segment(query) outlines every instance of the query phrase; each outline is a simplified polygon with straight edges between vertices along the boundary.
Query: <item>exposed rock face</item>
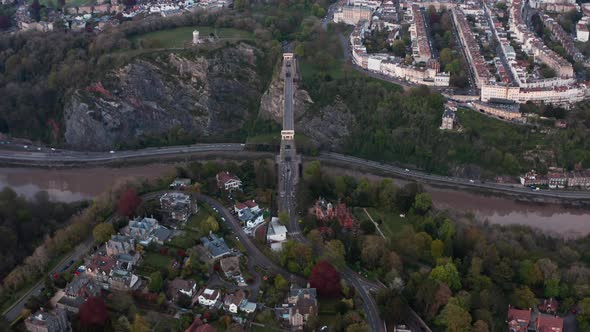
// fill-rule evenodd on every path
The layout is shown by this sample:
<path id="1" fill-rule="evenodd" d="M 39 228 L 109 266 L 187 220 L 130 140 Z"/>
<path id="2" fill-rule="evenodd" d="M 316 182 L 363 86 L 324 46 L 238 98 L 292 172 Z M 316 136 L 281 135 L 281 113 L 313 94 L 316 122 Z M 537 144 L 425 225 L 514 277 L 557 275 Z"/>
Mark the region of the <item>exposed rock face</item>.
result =
<path id="1" fill-rule="evenodd" d="M 294 100 L 295 104 L 295 117 L 296 121 L 295 128 L 296 132 L 302 133 L 312 140 L 314 144 L 323 148 L 332 149 L 336 150 L 342 146 L 346 138 L 350 133 L 350 129 L 354 121 L 354 117 L 339 96 L 335 97 L 333 104 L 323 107 L 318 110 L 313 110 L 313 101 L 306 90 L 301 89 L 296 85 Z M 261 99 L 259 117 L 263 119 L 270 119 L 282 124 L 284 97 L 283 92 L 284 86 L 283 82 L 279 77 L 275 77 Z"/>
<path id="2" fill-rule="evenodd" d="M 272 81 L 269 87 L 262 96 L 260 103 L 260 108 L 259 117 L 263 119 L 268 119 L 273 120 L 279 123 L 282 123 L 282 119 L 284 104 L 284 82 L 277 76 Z M 294 103 L 295 119 L 300 118 L 309 105 L 313 103 L 307 91 L 298 88 L 296 81 L 295 84 Z"/>
<path id="3" fill-rule="evenodd" d="M 67 145 L 72 148 L 90 150 L 108 150 L 119 144 L 125 144 L 141 137 L 155 137 L 172 133 L 202 137 L 215 137 L 239 130 L 261 97 L 261 80 L 256 71 L 256 62 L 259 50 L 245 44 L 224 48 L 212 52 L 206 56 L 168 54 L 153 58 L 137 58 L 125 66 L 106 74 L 106 78 L 86 89 L 74 91 L 68 96 L 65 109 L 65 137 Z"/>
<path id="4" fill-rule="evenodd" d="M 296 130 L 304 134 L 315 142 L 319 146 L 325 149 L 333 150 L 337 150 L 342 147 L 346 139 L 350 134 L 350 129 L 354 121 L 354 116 L 338 95 L 332 104 L 321 108 L 317 114 L 310 115 L 309 112 L 296 123 Z"/>

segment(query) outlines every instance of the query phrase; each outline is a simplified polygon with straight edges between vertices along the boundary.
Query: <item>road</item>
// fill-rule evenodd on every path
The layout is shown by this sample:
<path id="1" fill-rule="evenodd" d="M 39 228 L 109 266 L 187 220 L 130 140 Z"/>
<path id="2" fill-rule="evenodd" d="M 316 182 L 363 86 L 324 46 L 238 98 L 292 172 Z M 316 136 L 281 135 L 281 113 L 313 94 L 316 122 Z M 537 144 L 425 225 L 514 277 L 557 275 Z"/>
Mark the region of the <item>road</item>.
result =
<path id="1" fill-rule="evenodd" d="M 236 143 L 198 144 L 187 146 L 179 146 L 156 148 L 150 148 L 139 150 L 118 151 L 112 154 L 108 152 L 83 152 L 63 150 L 59 153 L 41 152 L 32 152 L 13 150 L 7 150 L 0 146 L 0 160 L 26 163 L 35 161 L 42 162 L 46 165 L 57 166 L 70 162 L 81 163 L 104 163 L 128 160 L 140 157 L 144 158 L 171 155 L 182 153 L 217 152 L 235 152 L 256 154 L 257 152 L 246 151 L 244 144 Z M 351 165 L 363 166 L 400 177 L 430 183 L 446 185 L 454 187 L 488 190 L 498 193 L 513 194 L 536 198 L 550 198 L 566 200 L 590 200 L 590 191 L 552 190 L 543 190 L 535 191 L 519 185 L 499 184 L 475 180 L 471 183 L 469 179 L 436 175 L 414 170 L 407 171 L 403 168 L 392 165 L 330 152 L 322 152 L 316 159 L 331 162 L 349 163 Z M 291 169 L 296 172 L 297 167 L 293 165 Z"/>
<path id="2" fill-rule="evenodd" d="M 307 243 L 308 241 L 303 235 L 299 227 L 295 201 L 296 193 L 296 186 L 299 176 L 299 157 L 296 152 L 295 141 L 290 137 L 283 136 L 280 153 L 277 159 L 279 172 L 278 181 L 278 189 L 279 193 L 278 202 L 279 211 L 288 213 L 289 219 L 289 224 L 288 226 L 291 237 L 298 242 Z M 373 332 L 384 331 L 384 322 L 380 319 L 378 309 L 374 299 L 370 293 L 377 290 L 381 287 L 365 279 L 347 267 L 339 268 L 342 278 L 355 288 L 358 294 L 362 299 L 363 310 L 367 317 L 367 321 Z M 284 91 L 285 97 L 285 101 L 283 119 L 283 130 L 294 130 L 293 111 L 293 104 L 292 75 L 284 75 L 285 87 Z M 286 69 L 289 70 L 287 65 Z"/>
<path id="3" fill-rule="evenodd" d="M 51 270 L 46 274 L 51 275 L 56 273 L 60 273 L 70 268 L 73 263 L 78 260 L 81 259 L 89 252 L 93 249 L 95 242 L 93 235 L 90 235 L 86 240 L 77 246 Z M 10 307 L 1 314 L 10 322 L 14 321 L 20 314 L 24 306 L 31 297 L 39 295 L 44 287 L 44 277 L 34 285 L 17 301 Z M 142 196 L 142 200 L 150 200 L 155 198 L 161 196 L 163 192 L 154 192 Z M 106 222 L 111 223 L 115 220 L 116 216 L 112 215 Z"/>
<path id="4" fill-rule="evenodd" d="M 533 190 L 529 188 L 514 184 L 507 184 L 489 183 L 484 181 L 453 177 L 441 176 L 413 170 L 406 169 L 392 165 L 335 153 L 322 153 L 314 159 L 322 161 L 331 162 L 338 161 L 350 165 L 356 165 L 378 170 L 382 172 L 404 178 L 416 180 L 427 183 L 446 185 L 453 187 L 463 188 L 478 189 L 508 194 L 517 194 L 522 197 L 527 196 L 531 197 L 548 198 L 571 200 L 586 200 L 590 199 L 590 191 L 549 190 Z"/>
<path id="5" fill-rule="evenodd" d="M 198 144 L 182 146 L 175 146 L 156 148 L 148 148 L 136 150 L 113 151 L 99 152 L 88 152 L 65 150 L 59 150 L 53 151 L 46 147 L 36 147 L 11 144 L 2 144 L 0 152 L 0 161 L 43 162 L 47 163 L 56 162 L 66 163 L 87 162 L 108 162 L 132 159 L 137 158 L 196 153 L 201 152 L 240 151 L 244 151 L 244 144 L 236 143 L 215 143 L 213 144 Z"/>
<path id="6" fill-rule="evenodd" d="M 239 223 L 231 213 L 218 201 L 208 196 L 200 194 L 196 194 L 197 201 L 204 202 L 217 209 L 219 215 L 225 219 L 226 223 L 244 246 L 247 252 L 249 262 L 256 266 L 258 266 L 272 274 L 282 274 L 286 279 L 299 284 L 305 284 L 305 279 L 291 273 L 279 266 L 262 253 L 251 241 L 247 234 L 243 230 Z"/>

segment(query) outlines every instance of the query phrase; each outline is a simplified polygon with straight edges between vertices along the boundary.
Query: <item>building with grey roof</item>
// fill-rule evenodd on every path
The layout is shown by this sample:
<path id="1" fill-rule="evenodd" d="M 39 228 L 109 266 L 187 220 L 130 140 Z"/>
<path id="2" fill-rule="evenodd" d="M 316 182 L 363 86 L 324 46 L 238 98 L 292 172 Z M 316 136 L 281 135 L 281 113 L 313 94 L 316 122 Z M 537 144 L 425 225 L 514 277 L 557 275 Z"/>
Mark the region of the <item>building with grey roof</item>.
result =
<path id="1" fill-rule="evenodd" d="M 220 258 L 230 253 L 230 250 L 224 240 L 224 239 L 219 237 L 215 234 L 212 233 L 207 236 L 201 238 L 201 242 L 204 247 L 209 251 L 211 258 L 215 259 Z"/>

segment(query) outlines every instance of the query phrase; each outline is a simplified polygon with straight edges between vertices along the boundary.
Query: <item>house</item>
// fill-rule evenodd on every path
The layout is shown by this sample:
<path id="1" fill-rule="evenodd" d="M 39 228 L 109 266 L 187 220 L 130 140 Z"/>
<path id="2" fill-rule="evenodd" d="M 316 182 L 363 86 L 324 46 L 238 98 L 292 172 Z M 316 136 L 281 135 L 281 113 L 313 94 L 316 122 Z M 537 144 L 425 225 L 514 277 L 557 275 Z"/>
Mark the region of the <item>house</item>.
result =
<path id="1" fill-rule="evenodd" d="M 183 193 L 177 192 L 170 193 L 166 193 L 160 197 L 160 203 L 161 209 L 168 213 L 171 219 L 181 222 L 186 222 L 192 214 L 198 211 L 197 205 L 192 203 L 191 196 Z"/>
<path id="2" fill-rule="evenodd" d="M 539 313 L 537 317 L 535 326 L 536 328 L 536 332 L 563 332 L 563 318 L 554 316 L 542 314 Z"/>
<path id="3" fill-rule="evenodd" d="M 238 311 L 243 302 L 247 302 L 246 295 L 242 290 L 239 290 L 232 294 L 226 294 L 224 298 L 223 306 L 224 310 L 228 311 L 232 313 L 238 313 Z"/>
<path id="4" fill-rule="evenodd" d="M 235 175 L 228 172 L 221 172 L 216 175 L 216 177 L 217 183 L 219 188 L 224 190 L 227 191 L 240 190 L 242 185 L 242 181 Z"/>
<path id="5" fill-rule="evenodd" d="M 139 278 L 128 270 L 130 270 L 129 265 L 122 264 L 116 257 L 107 255 L 99 252 L 86 259 L 85 264 L 85 275 L 92 279 L 101 287 L 105 289 L 127 290 L 134 289 L 139 285 Z"/>
<path id="6" fill-rule="evenodd" d="M 445 108 L 445 110 L 443 113 L 442 118 L 442 122 L 440 128 L 442 130 L 453 130 L 455 121 L 456 121 L 456 115 L 454 111 L 449 108 Z"/>
<path id="7" fill-rule="evenodd" d="M 273 217 L 270 222 L 268 226 L 267 236 L 267 240 L 270 244 L 272 251 L 280 251 L 282 248 L 282 243 L 286 241 L 287 235 L 287 228 L 279 222 L 279 218 Z"/>
<path id="8" fill-rule="evenodd" d="M 52 313 L 50 312 L 46 312 L 42 307 L 40 310 L 25 319 L 25 326 L 28 331 L 35 332 L 64 332 L 71 331 L 71 327 L 67 317 L 66 311 L 62 309 L 58 308 Z"/>
<path id="9" fill-rule="evenodd" d="M 240 306 L 240 311 L 244 312 L 248 314 L 253 313 L 256 309 L 257 305 L 256 303 L 247 301 L 243 301 L 241 305 Z"/>
<path id="10" fill-rule="evenodd" d="M 191 280 L 187 280 L 176 278 L 168 284 L 168 290 L 167 295 L 172 301 L 177 302 L 182 295 L 183 295 L 191 299 L 191 305 L 197 301 L 197 286 L 195 281 Z"/>
<path id="11" fill-rule="evenodd" d="M 238 218 L 243 225 L 248 228 L 252 228 L 264 222 L 264 218 L 263 213 L 259 210 L 255 214 L 250 208 L 246 208 L 241 210 L 238 212 Z"/>
<path id="12" fill-rule="evenodd" d="M 210 258 L 217 259 L 229 254 L 230 252 L 228 247 L 223 238 L 221 238 L 216 235 L 212 233 L 209 236 L 201 238 L 201 243 L 209 252 Z"/>
<path id="13" fill-rule="evenodd" d="M 548 185 L 548 181 L 547 177 L 538 174 L 533 170 L 530 171 L 520 177 L 520 183 L 525 186 L 533 186 Z"/>
<path id="14" fill-rule="evenodd" d="M 321 198 L 320 198 L 315 202 L 314 209 L 314 213 L 317 219 L 322 221 L 334 218 L 335 214 L 334 209 L 332 203 L 329 202 Z"/>
<path id="15" fill-rule="evenodd" d="M 162 244 L 171 238 L 172 232 L 165 227 L 159 225 L 157 219 L 144 217 L 145 218 L 137 218 L 130 220 L 128 226 L 123 231 L 124 234 L 133 238 L 144 246 L 148 246 L 153 241 L 159 244 Z"/>
<path id="16" fill-rule="evenodd" d="M 549 314 L 556 313 L 558 309 L 558 301 L 553 298 L 549 298 L 551 299 L 544 299 L 542 303 L 539 305 L 539 309 L 541 312 Z"/>
<path id="17" fill-rule="evenodd" d="M 141 244 L 145 246 L 149 245 L 151 241 L 151 235 L 153 231 L 159 227 L 158 221 L 153 218 L 146 218 L 148 217 L 140 218 L 139 217 L 132 220 L 130 220 L 128 225 L 124 231 L 128 236 L 132 237 Z"/>
<path id="18" fill-rule="evenodd" d="M 567 177 L 562 173 L 551 173 L 547 175 L 548 180 L 548 184 L 549 188 L 553 189 L 557 188 L 562 189 L 567 185 Z"/>
<path id="19" fill-rule="evenodd" d="M 522 310 L 514 308 L 509 307 L 507 318 L 508 326 L 510 332 L 527 332 L 529 328 L 531 321 L 531 310 Z"/>
<path id="20" fill-rule="evenodd" d="M 239 258 L 234 256 L 223 258 L 220 261 L 220 265 L 221 269 L 227 278 L 231 278 L 240 276 L 241 274 Z"/>
<path id="21" fill-rule="evenodd" d="M 261 210 L 258 204 L 253 200 L 248 200 L 243 203 L 237 201 L 234 205 L 234 209 L 237 214 L 240 214 L 241 211 L 248 210 L 253 214 L 256 214 L 261 211 Z"/>
<path id="22" fill-rule="evenodd" d="M 88 297 L 97 296 L 101 293 L 101 287 L 93 281 L 94 280 L 85 275 L 81 275 L 76 277 L 66 286 L 64 294 L 56 303 L 56 307 L 72 313 L 77 314 L 81 305 L 83 304 Z"/>
<path id="23" fill-rule="evenodd" d="M 187 178 L 177 178 L 170 184 L 170 188 L 176 190 L 182 190 L 188 188 L 191 184 L 191 179 Z"/>
<path id="24" fill-rule="evenodd" d="M 586 189 L 590 188 L 590 171 L 588 170 L 575 170 L 573 171 L 568 173 L 567 184 L 567 186 L 571 188 L 578 187 L 585 189 Z"/>
<path id="25" fill-rule="evenodd" d="M 196 317 L 192 324 L 184 331 L 187 332 L 217 332 L 216 328 L 208 324 L 203 323 L 201 319 L 198 317 Z"/>
<path id="26" fill-rule="evenodd" d="M 210 307 L 216 304 L 216 303 L 219 299 L 220 295 L 219 291 L 214 289 L 204 288 L 199 292 L 198 299 L 197 297 L 199 305 Z"/>
<path id="27" fill-rule="evenodd" d="M 117 234 L 118 235 L 112 235 L 111 239 L 107 242 L 105 246 L 107 255 L 111 256 L 115 256 L 123 254 L 130 254 L 135 253 L 135 239 L 131 237 Z"/>
<path id="28" fill-rule="evenodd" d="M 287 302 L 280 307 L 275 308 L 275 313 L 278 319 L 287 322 L 292 329 L 301 330 L 310 318 L 316 316 L 318 312 L 317 301 L 317 293 L 315 288 L 291 288 Z"/>

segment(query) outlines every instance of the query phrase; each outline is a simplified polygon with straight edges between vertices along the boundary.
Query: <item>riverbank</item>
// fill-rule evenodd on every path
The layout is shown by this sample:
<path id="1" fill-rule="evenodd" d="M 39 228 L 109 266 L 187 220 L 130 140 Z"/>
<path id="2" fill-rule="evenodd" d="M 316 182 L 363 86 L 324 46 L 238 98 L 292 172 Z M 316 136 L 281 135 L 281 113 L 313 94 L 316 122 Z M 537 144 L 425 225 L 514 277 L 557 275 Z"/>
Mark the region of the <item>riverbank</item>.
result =
<path id="1" fill-rule="evenodd" d="M 503 225 L 520 224 L 543 230 L 549 234 L 570 237 L 580 237 L 590 234 L 590 208 L 568 206 L 557 203 L 537 202 L 523 198 L 489 194 L 484 192 L 458 190 L 442 186 L 424 185 L 425 189 L 431 194 L 436 208 L 471 212 L 480 220 Z M 151 179 L 174 173 L 176 165 L 186 164 L 184 161 L 177 161 L 116 167 L 58 168 L 43 169 L 39 168 L 0 168 L 0 187 L 9 186 L 20 194 L 31 197 L 38 191 L 43 190 L 47 191 L 52 199 L 63 201 L 74 201 L 84 199 L 91 199 L 111 187 L 114 183 L 137 178 Z M 373 172 L 368 172 L 351 167 L 340 167 L 332 165 L 324 165 L 323 169 L 328 169 L 331 174 L 349 175 L 357 178 L 364 177 L 379 179 L 387 176 Z M 396 184 L 402 186 L 409 181 L 404 179 L 394 177 Z M 212 160 L 223 161 L 223 157 Z"/>

